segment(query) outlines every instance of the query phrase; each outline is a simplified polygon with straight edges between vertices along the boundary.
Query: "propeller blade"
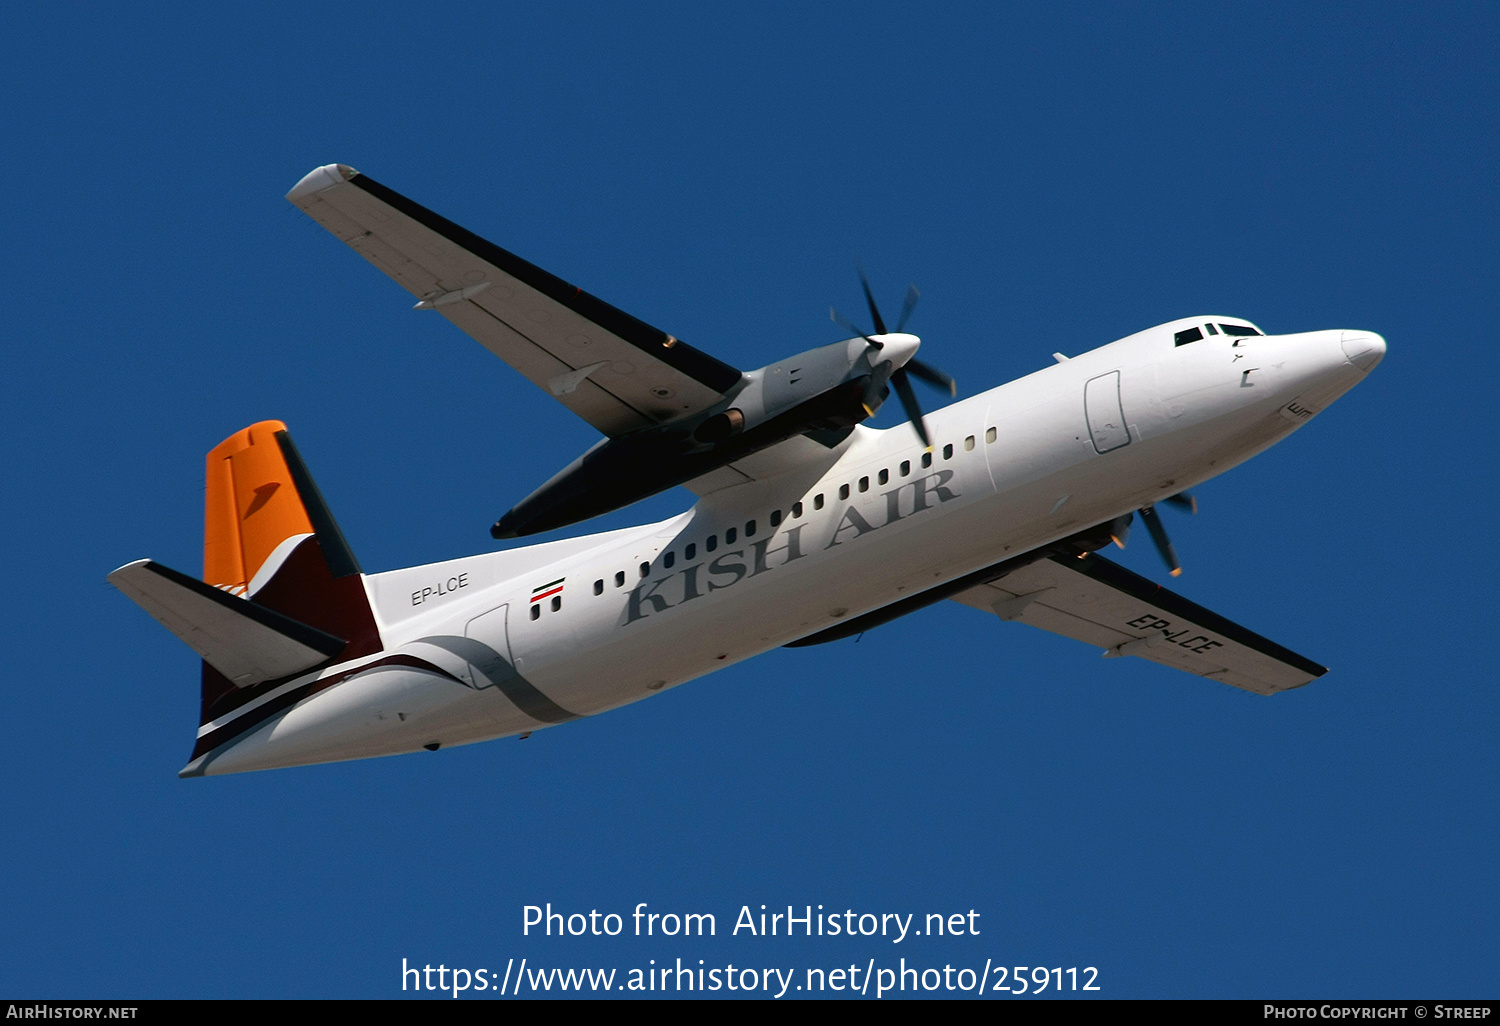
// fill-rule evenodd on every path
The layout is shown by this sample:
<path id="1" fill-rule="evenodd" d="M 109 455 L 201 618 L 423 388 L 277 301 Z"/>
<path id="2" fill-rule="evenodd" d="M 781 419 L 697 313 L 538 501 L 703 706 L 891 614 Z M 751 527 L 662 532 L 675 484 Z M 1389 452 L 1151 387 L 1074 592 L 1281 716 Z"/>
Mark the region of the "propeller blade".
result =
<path id="1" fill-rule="evenodd" d="M 1152 506 L 1147 506 L 1140 509 L 1141 516 L 1149 531 L 1158 551 L 1168 566 L 1172 577 L 1181 576 L 1182 569 L 1174 549 L 1156 512 Z"/>
<path id="2" fill-rule="evenodd" d="M 863 268 L 857 267 L 858 276 L 866 298 L 875 328 L 877 334 L 888 334 L 887 330 L 879 311 Z"/>
<path id="3" fill-rule="evenodd" d="M 917 359 L 913 358 L 906 363 L 905 368 L 925 382 L 946 391 L 952 396 L 956 396 L 956 382 L 952 377 L 938 369 Z"/>
<path id="4" fill-rule="evenodd" d="M 902 332 L 920 297 L 920 292 L 913 283 L 908 289 L 903 305 L 902 311 L 896 327 L 896 332 Z"/>
<path id="5" fill-rule="evenodd" d="M 1110 526 L 1111 539 L 1116 546 L 1123 550 L 1126 546 L 1133 518 L 1133 514 L 1127 513 L 1115 519 Z"/>
<path id="6" fill-rule="evenodd" d="M 944 389 L 952 396 L 956 396 L 956 383 L 952 377 L 932 366 L 915 359 L 908 359 L 905 366 L 891 370 L 888 361 L 884 366 L 887 378 L 878 383 L 882 388 L 887 382 L 894 387 L 910 422 L 928 452 L 932 451 L 932 443 L 925 426 L 923 413 L 909 378 L 914 375 L 929 384 Z M 856 269 L 877 335 L 889 334 L 863 267 L 856 263 Z M 903 330 L 920 297 L 920 291 L 912 284 L 906 294 L 897 328 L 898 333 Z M 875 350 L 883 349 L 883 345 L 830 308 L 830 318 L 842 327 L 859 335 Z M 865 410 L 872 415 L 879 402 L 866 397 Z M 878 384 L 872 378 L 872 387 Z"/>
<path id="7" fill-rule="evenodd" d="M 1167 497 L 1163 501 L 1177 508 L 1186 510 L 1194 515 L 1198 512 L 1196 499 L 1188 492 L 1184 491 L 1175 495 Z"/>
<path id="8" fill-rule="evenodd" d="M 830 306 L 830 319 L 841 327 L 861 337 L 877 351 L 883 349 L 883 344 L 868 335 L 846 318 L 840 316 L 834 308 Z"/>
<path id="9" fill-rule="evenodd" d="M 925 449 L 929 451 L 933 448 L 924 424 L 923 414 L 904 367 L 897 370 L 891 375 L 890 382 L 895 388 L 910 422 L 916 431 Z"/>

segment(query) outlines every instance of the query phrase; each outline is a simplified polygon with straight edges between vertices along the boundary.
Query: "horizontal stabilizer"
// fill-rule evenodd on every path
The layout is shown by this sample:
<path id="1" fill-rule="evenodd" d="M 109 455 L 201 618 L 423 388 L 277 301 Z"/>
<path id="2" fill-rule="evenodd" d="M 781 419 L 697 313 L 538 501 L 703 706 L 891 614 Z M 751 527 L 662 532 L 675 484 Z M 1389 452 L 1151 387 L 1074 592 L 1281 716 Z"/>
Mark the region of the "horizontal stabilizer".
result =
<path id="1" fill-rule="evenodd" d="M 345 648 L 346 641 L 246 599 L 238 597 L 152 561 L 142 560 L 125 565 L 108 575 L 108 580 L 166 627 L 238 687 L 289 677 L 325 662 Z"/>

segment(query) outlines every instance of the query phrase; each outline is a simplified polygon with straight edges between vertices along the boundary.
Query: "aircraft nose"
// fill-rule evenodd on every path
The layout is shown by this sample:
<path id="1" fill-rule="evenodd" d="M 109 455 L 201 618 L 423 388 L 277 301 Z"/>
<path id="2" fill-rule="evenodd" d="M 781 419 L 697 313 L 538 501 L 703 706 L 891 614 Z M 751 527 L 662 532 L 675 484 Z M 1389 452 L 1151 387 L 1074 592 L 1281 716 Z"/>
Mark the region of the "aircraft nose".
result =
<path id="1" fill-rule="evenodd" d="M 1368 372 L 1380 362 L 1386 351 L 1386 343 L 1382 336 L 1373 332 L 1346 330 L 1341 334 L 1341 346 L 1346 358 L 1349 363 L 1363 372 Z"/>

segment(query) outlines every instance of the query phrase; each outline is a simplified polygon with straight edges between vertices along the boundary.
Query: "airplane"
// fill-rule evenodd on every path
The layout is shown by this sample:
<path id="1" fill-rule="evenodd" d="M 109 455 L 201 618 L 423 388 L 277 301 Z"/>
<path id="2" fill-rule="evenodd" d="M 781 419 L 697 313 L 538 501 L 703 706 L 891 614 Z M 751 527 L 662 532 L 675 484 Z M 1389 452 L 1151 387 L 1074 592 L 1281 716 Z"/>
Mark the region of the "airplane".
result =
<path id="1" fill-rule="evenodd" d="M 1306 685 L 1327 669 L 1097 554 L 1124 541 L 1137 513 L 1174 577 L 1181 568 L 1156 507 L 1195 508 L 1190 489 L 1284 439 L 1363 379 L 1385 355 L 1386 341 L 1375 332 L 1339 329 L 1270 335 L 1243 317 L 1183 317 L 1134 334 L 926 414 L 912 380 L 955 392 L 951 378 L 916 358 L 920 339 L 903 331 L 917 294 L 910 291 L 896 330 L 888 330 L 861 270 L 872 331 L 836 317 L 852 336 L 743 373 L 477 236 L 344 164 L 325 165 L 304 176 L 286 199 L 415 296 L 415 308 L 444 316 L 605 436 L 498 519 L 490 533 L 505 540 L 570 526 L 681 484 L 698 497 L 690 509 L 667 520 L 378 573 L 364 573 L 281 421 L 263 421 L 237 432 L 208 453 L 203 578 L 139 559 L 107 578 L 202 657 L 200 730 L 183 778 L 440 749 L 534 731 L 643 699 L 779 646 L 807 646 L 849 637 L 944 599 L 1081 641 L 1110 657 L 1134 656 L 1264 696 Z M 909 421 L 882 431 L 865 424 L 894 389 Z"/>

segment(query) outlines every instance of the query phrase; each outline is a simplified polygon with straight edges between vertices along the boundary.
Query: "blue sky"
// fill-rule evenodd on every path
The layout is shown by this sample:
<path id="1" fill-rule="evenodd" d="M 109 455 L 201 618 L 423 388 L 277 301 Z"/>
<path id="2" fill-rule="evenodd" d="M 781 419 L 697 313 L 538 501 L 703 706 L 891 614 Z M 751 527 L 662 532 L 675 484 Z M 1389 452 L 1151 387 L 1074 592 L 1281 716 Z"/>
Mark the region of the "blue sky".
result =
<path id="1" fill-rule="evenodd" d="M 1497 14 L 1493 5 L 1000 6 L 376 5 L 13 10 L 0 49 L 8 302 L 4 402 L 9 668 L 4 675 L 0 993 L 41 997 L 400 996 L 400 961 L 502 971 L 510 958 L 547 966 L 756 965 L 1098 966 L 1105 997 L 1493 997 L 1497 962 L 1493 534 L 1492 365 L 1497 208 Z M 111 568 L 145 556 L 194 572 L 201 562 L 203 453 L 233 431 L 267 416 L 285 420 L 367 571 L 489 551 L 488 524 L 596 436 L 442 319 L 412 313 L 405 294 L 281 199 L 307 170 L 340 160 L 736 367 L 753 367 L 838 337 L 826 308 L 859 313 L 856 255 L 891 310 L 914 280 L 923 353 L 971 394 L 1153 324 L 1204 312 L 1246 316 L 1273 332 L 1356 326 L 1384 333 L 1391 352 L 1372 377 L 1288 441 L 1198 490 L 1199 517 L 1167 516 L 1187 570 L 1175 590 L 1333 668 L 1311 687 L 1266 700 L 943 604 L 846 643 L 763 656 L 631 707 L 531 737 L 402 758 L 180 782 L 197 719 L 196 657 L 104 581 Z M 980 936 L 906 941 L 727 937 L 742 904 L 884 913 L 979 912 Z M 715 939 L 522 937 L 523 905 L 567 910 L 712 912 Z M 667 515 L 690 501 L 680 490 L 599 521 L 611 527 Z M 1141 537 L 1120 561 L 1161 577 Z"/>

